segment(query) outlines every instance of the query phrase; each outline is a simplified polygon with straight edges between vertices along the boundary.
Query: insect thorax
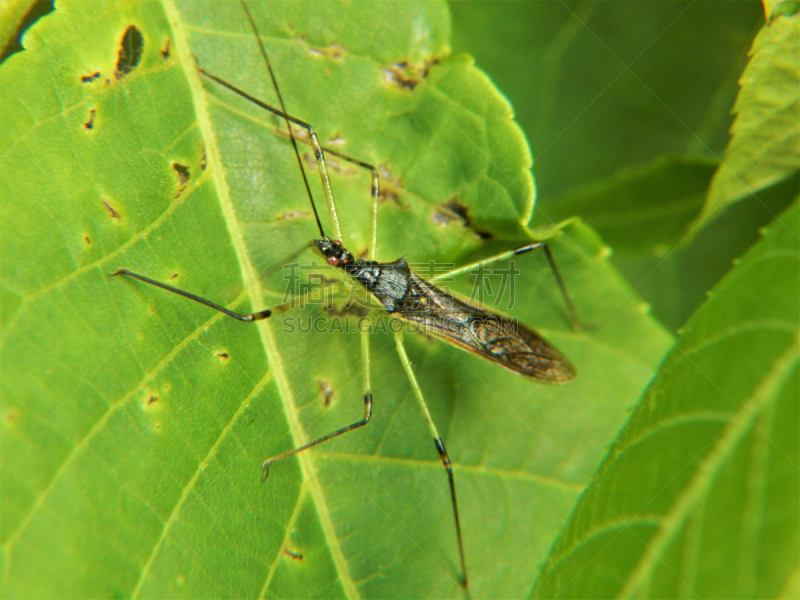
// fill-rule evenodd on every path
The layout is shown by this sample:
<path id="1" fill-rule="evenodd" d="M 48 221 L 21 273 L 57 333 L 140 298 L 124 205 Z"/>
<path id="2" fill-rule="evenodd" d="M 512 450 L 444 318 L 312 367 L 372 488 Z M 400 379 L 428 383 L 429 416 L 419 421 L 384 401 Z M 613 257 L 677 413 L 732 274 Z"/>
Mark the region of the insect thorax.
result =
<path id="1" fill-rule="evenodd" d="M 366 287 L 383 305 L 387 312 L 391 313 L 395 311 L 407 295 L 410 283 L 411 273 L 405 258 L 401 258 L 393 262 L 385 263 L 356 259 L 355 264 L 345 266 L 345 271 Z"/>

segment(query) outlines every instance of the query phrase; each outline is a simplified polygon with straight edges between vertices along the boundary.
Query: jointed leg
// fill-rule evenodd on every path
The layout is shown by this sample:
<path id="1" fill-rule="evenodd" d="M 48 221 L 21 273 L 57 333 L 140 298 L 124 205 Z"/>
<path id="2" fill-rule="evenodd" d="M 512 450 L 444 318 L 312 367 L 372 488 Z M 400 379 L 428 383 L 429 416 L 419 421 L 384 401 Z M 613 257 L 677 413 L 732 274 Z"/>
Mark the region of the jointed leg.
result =
<path id="1" fill-rule="evenodd" d="M 331 186 L 324 155 L 325 152 L 371 171 L 372 175 L 372 185 L 371 194 L 376 205 L 379 197 L 379 179 L 377 169 L 372 165 L 329 148 L 324 148 L 319 144 L 316 133 L 311 125 L 305 122 L 263 102 L 237 87 L 218 77 L 202 69 L 198 69 L 200 73 L 262 108 L 286 120 L 288 129 L 288 136 L 294 145 L 302 174 L 320 232 L 324 234 L 313 200 L 303 165 L 296 148 L 296 139 L 292 132 L 289 123 L 293 123 L 305 129 L 308 134 L 308 140 L 301 140 L 312 146 L 319 171 L 327 205 L 334 225 L 334 238 L 341 240 L 341 232 L 333 198 Z M 373 235 L 373 249 L 376 243 Z M 373 216 L 376 211 L 373 207 Z"/>
<path id="2" fill-rule="evenodd" d="M 148 284 L 182 296 L 211 308 L 238 320 L 245 322 L 252 322 L 268 318 L 273 313 L 269 309 L 247 314 L 241 314 L 230 310 L 220 305 L 198 296 L 171 286 L 151 279 L 143 275 L 131 271 L 127 269 L 121 268 L 109 276 L 112 277 L 119 275 L 126 275 Z"/>
<path id="3" fill-rule="evenodd" d="M 291 457 L 301 452 L 345 433 L 364 426 L 368 423 L 371 417 L 372 407 L 372 397 L 370 381 L 369 338 L 369 332 L 365 331 L 361 333 L 362 343 L 362 358 L 364 377 L 364 383 L 366 391 L 364 398 L 364 414 L 362 419 L 356 422 L 325 435 L 299 447 L 270 458 L 263 463 L 264 475 L 265 481 L 269 474 L 269 469 L 274 463 Z"/>
<path id="4" fill-rule="evenodd" d="M 414 373 L 403 342 L 402 333 L 396 333 L 395 337 L 398 353 L 408 378 L 425 418 L 443 467 L 447 473 L 451 495 L 451 499 L 455 523 L 462 573 L 461 585 L 466 591 L 468 588 L 468 579 L 457 500 L 454 478 L 450 460 L 435 424 L 429 412 L 420 387 Z"/>
<path id="5" fill-rule="evenodd" d="M 289 303 L 276 306 L 271 309 L 267 309 L 247 314 L 241 314 L 230 310 L 216 303 L 196 295 L 152 279 L 124 268 L 121 268 L 108 276 L 111 277 L 122 275 L 126 275 L 143 282 L 176 294 L 209 307 L 235 319 L 245 322 L 253 322 L 265 319 L 274 314 L 285 312 L 292 308 L 300 308 L 308 302 L 307 298 L 308 294 L 301 296 L 299 300 L 293 300 L 297 304 Z"/>
<path id="6" fill-rule="evenodd" d="M 572 328 L 576 331 L 580 330 L 581 328 L 573 302 L 547 242 L 534 242 L 499 254 L 492 257 L 471 263 L 442 274 L 437 275 L 431 278 L 432 283 L 447 278 L 460 273 L 468 272 L 474 269 L 491 263 L 523 254 L 536 249 L 543 249 L 547 258 L 566 305 Z"/>
<path id="7" fill-rule="evenodd" d="M 357 166 L 364 168 L 370 171 L 372 180 L 371 191 L 372 204 L 371 211 L 371 230 L 370 259 L 375 260 L 377 241 L 377 213 L 380 194 L 379 173 L 376 167 L 359 159 L 351 157 L 331 148 L 323 146 L 322 149 L 324 154 L 329 154 L 337 157 Z M 296 137 L 295 139 L 304 143 L 311 144 L 310 140 Z M 279 132 L 282 136 L 289 137 L 289 135 L 283 132 Z"/>

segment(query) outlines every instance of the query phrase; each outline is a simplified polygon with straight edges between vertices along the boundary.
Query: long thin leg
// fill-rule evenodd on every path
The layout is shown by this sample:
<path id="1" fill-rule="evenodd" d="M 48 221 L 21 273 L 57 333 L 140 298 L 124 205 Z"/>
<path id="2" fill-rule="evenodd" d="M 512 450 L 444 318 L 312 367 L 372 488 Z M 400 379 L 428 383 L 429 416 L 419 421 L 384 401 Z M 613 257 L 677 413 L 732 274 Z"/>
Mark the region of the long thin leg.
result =
<path id="1" fill-rule="evenodd" d="M 237 87 L 203 69 L 199 69 L 200 73 L 246 99 L 280 117 L 305 129 L 308 133 L 318 166 L 323 189 L 334 229 L 335 239 L 341 239 L 341 232 L 333 198 L 332 191 L 322 148 L 318 141 L 316 133 L 311 125 L 263 102 Z M 308 193 L 321 235 L 325 236 L 310 189 L 298 151 L 298 159 Z M 295 137 L 290 132 L 290 137 L 295 145 L 297 153 Z"/>
<path id="2" fill-rule="evenodd" d="M 577 331 L 581 330 L 581 327 L 574 304 L 547 242 L 537 242 L 524 245 L 514 249 L 499 254 L 492 257 L 471 263 L 442 274 L 439 274 L 429 279 L 433 282 L 451 277 L 454 275 L 470 271 L 479 267 L 514 256 L 523 254 L 536 249 L 543 249 L 547 258 L 557 283 L 564 299 L 573 330 Z"/>
<path id="3" fill-rule="evenodd" d="M 306 130 L 308 134 L 308 139 L 298 138 L 290 131 L 286 134 L 292 141 L 296 149 L 296 141 L 307 143 L 313 147 L 316 161 L 319 169 L 327 204 L 332 208 L 332 218 L 337 239 L 342 239 L 340 230 L 325 160 L 325 153 L 335 156 L 370 171 L 372 176 L 371 194 L 374 204 L 377 204 L 380 194 L 379 187 L 379 174 L 376 167 L 366 162 L 342 153 L 334 149 L 320 145 L 315 132 L 313 126 L 266 103 L 224 80 L 202 69 L 198 69 L 200 73 L 262 108 Z M 312 206 L 321 234 L 325 236 L 312 198 Z M 311 192 L 303 169 L 303 175 L 309 197 L 311 197 Z M 376 240 L 373 235 L 372 247 L 375 247 Z"/>
<path id="4" fill-rule="evenodd" d="M 237 313 L 206 299 L 163 283 L 156 281 L 145 276 L 131 271 L 127 269 L 122 268 L 108 276 L 126 275 L 143 282 L 179 295 L 204 305 L 240 321 L 247 322 L 252 322 L 268 318 L 273 313 L 269 309 L 247 314 L 243 314 Z"/>
<path id="5" fill-rule="evenodd" d="M 334 149 L 323 146 L 322 149 L 324 154 L 328 154 L 335 156 L 353 164 L 371 171 L 372 182 L 371 189 L 372 204 L 371 213 L 371 232 L 370 259 L 375 260 L 377 244 L 377 214 L 379 202 L 380 192 L 379 173 L 376 167 L 359 159 L 346 155 Z M 310 145 L 310 140 L 296 137 L 294 139 Z M 281 132 L 281 136 L 290 137 L 286 134 Z"/>
<path id="6" fill-rule="evenodd" d="M 451 495 L 451 499 L 455 523 L 462 572 L 461 585 L 464 590 L 468 591 L 468 578 L 458 506 L 454 478 L 450 460 L 435 424 L 430 414 L 421 389 L 418 383 L 404 345 L 402 333 L 395 333 L 395 339 L 398 353 L 410 383 L 413 389 L 432 436 L 443 467 L 447 473 Z"/>
<path id="7" fill-rule="evenodd" d="M 373 224 L 372 255 L 374 256 L 377 241 L 375 231 L 376 231 L 377 207 L 379 196 L 379 174 L 375 166 L 332 149 L 320 146 L 314 129 L 310 124 L 288 114 L 269 58 L 254 19 L 245 0 L 240 0 L 241 4 L 257 42 L 279 102 L 280 109 L 267 104 L 241 89 L 201 68 L 197 71 L 201 74 L 260 107 L 284 119 L 287 127 L 286 135 L 291 140 L 305 186 L 321 236 L 326 238 L 316 207 L 302 160 L 297 145 L 297 139 L 292 131 L 291 122 L 307 130 L 309 140 L 302 140 L 313 147 L 329 212 L 334 225 L 335 239 L 342 239 L 339 223 L 324 155 L 327 153 L 372 171 L 372 189 L 373 207 L 372 216 Z"/>
<path id="8" fill-rule="evenodd" d="M 274 463 L 291 457 L 301 452 L 338 436 L 366 425 L 370 421 L 372 410 L 372 397 L 370 381 L 370 366 L 369 331 L 361 331 L 362 347 L 362 359 L 364 378 L 364 384 L 366 391 L 364 398 L 364 414 L 361 420 L 327 434 L 299 447 L 270 458 L 263 462 L 264 476 L 265 481 L 269 474 L 269 469 Z"/>
<path id="9" fill-rule="evenodd" d="M 122 268 L 108 276 L 126 275 L 143 282 L 176 294 L 209 307 L 235 319 L 245 322 L 253 322 L 265 319 L 274 314 L 285 312 L 291 308 L 300 308 L 306 304 L 308 294 L 295 301 L 296 304 L 289 303 L 276 306 L 271 309 L 267 309 L 247 314 L 243 314 L 237 313 L 209 300 L 196 295 L 152 279 L 140 274 L 131 271 L 127 269 Z"/>

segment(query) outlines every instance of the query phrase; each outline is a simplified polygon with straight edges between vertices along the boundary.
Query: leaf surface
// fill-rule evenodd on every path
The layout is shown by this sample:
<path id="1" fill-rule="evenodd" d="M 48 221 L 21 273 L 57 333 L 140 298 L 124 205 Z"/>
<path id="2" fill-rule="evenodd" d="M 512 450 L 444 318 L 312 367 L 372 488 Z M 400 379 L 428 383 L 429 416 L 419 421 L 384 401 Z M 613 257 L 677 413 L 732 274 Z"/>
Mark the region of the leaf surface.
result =
<path id="1" fill-rule="evenodd" d="M 0 215 L 2 219 L 2 501 L 0 505 L 3 587 L 13 598 L 114 596 L 153 597 L 460 597 L 455 537 L 447 481 L 388 332 L 371 335 L 371 378 L 375 404 L 371 425 L 273 467 L 266 484 L 260 478 L 263 460 L 362 417 L 361 339 L 352 313 L 333 314 L 315 303 L 253 326 L 233 321 L 182 298 L 109 274 L 123 266 L 243 311 L 281 304 L 288 289 L 284 262 L 322 260 L 302 248 L 317 234 L 294 157 L 276 119 L 197 74 L 197 64 L 268 102 L 276 102 L 255 42 L 238 2 L 95 3 L 67 0 L 26 34 L 25 49 L 0 67 L 0 85 L 11 91 L 0 116 Z M 250 3 L 291 113 L 311 122 L 325 144 L 380 166 L 385 192 L 379 214 L 378 258 L 389 261 L 405 254 L 411 263 L 460 264 L 531 239 L 526 226 L 534 203 L 530 154 L 505 100 L 466 55 L 449 55 L 449 18 L 445 3 Z M 590 229 L 576 220 L 548 234 L 581 316 L 597 330 L 574 333 L 543 255 L 521 255 L 513 294 L 506 288 L 499 308 L 539 329 L 576 362 L 580 377 L 566 387 L 538 386 L 441 343 L 406 335 L 414 367 L 455 466 L 470 575 L 475 595 L 503 597 L 524 595 L 570 509 L 670 342 L 606 261 L 608 250 Z M 357 254 L 369 251 L 369 173 L 331 158 L 329 166 L 345 243 Z M 311 186 L 330 232 L 316 169 L 310 168 Z M 449 284 L 470 295 L 469 275 Z"/>
<path id="2" fill-rule="evenodd" d="M 719 215 L 727 205 L 786 179 L 800 171 L 800 55 L 797 41 L 800 34 L 800 18 L 782 17 L 765 26 L 756 38 L 750 53 L 751 59 L 740 80 L 741 88 L 734 107 L 736 118 L 731 130 L 732 138 L 726 150 L 724 159 L 714 178 L 701 219 Z"/>
<path id="3" fill-rule="evenodd" d="M 679 156 L 665 156 L 642 167 L 622 170 L 611 177 L 575 190 L 564 195 L 549 212 L 550 218 L 560 219 L 568 215 L 579 215 L 590 223 L 616 252 L 635 255 L 662 255 L 689 239 L 689 227 L 703 207 L 709 183 L 717 165 L 716 161 Z"/>
<path id="4" fill-rule="evenodd" d="M 800 286 L 800 211 L 796 202 L 775 220 L 690 321 L 581 500 L 549 558 L 533 593 L 535 597 L 597 598 L 732 597 L 790 597 L 796 594 L 800 519 L 800 473 L 798 469 L 800 422 L 798 399 L 800 395 Z"/>

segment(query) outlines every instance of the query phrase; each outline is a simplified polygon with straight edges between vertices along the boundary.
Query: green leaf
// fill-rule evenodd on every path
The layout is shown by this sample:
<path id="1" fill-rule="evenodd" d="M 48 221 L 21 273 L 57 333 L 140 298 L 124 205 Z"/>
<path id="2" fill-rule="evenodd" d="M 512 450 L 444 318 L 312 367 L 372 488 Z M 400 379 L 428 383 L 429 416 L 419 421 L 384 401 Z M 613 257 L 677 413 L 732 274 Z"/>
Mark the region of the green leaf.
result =
<path id="1" fill-rule="evenodd" d="M 689 239 L 689 227 L 703 207 L 709 183 L 717 165 L 716 161 L 680 156 L 665 156 L 644 166 L 622 170 L 611 177 L 568 193 L 549 211 L 549 218 L 562 219 L 570 215 L 579 215 L 594 227 L 616 253 L 661 255 Z"/>
<path id="2" fill-rule="evenodd" d="M 726 145 L 731 122 L 730 107 L 737 94 L 737 81 L 746 63 L 745 52 L 765 19 L 757 2 L 700 2 L 664 1 L 633 3 L 623 0 L 591 0 L 578 3 L 544 2 L 495 2 L 487 0 L 453 3 L 454 49 L 469 51 L 510 99 L 520 123 L 530 140 L 536 162 L 537 188 L 545 202 L 539 207 L 545 216 L 562 195 L 613 176 L 619 169 L 642 168 L 668 154 L 718 159 Z"/>
<path id="3" fill-rule="evenodd" d="M 5 59 L 10 52 L 11 47 L 17 45 L 17 38 L 21 26 L 32 7 L 36 4 L 36 0 L 11 0 L 4 3 L 0 8 L 0 60 Z"/>
<path id="4" fill-rule="evenodd" d="M 452 4 L 455 50 L 468 50 L 508 97 L 533 149 L 538 196 L 535 222 L 550 223 L 577 213 L 600 232 L 615 252 L 611 260 L 652 308 L 653 315 L 673 331 L 681 327 L 737 256 L 746 249 L 759 228 L 792 201 L 794 190 L 776 212 L 762 193 L 758 197 L 769 207 L 747 229 L 730 220 L 695 243 L 691 241 L 706 230 L 695 223 L 697 194 L 703 191 L 702 162 L 721 160 L 733 119 L 730 113 L 752 41 L 765 21 L 758 2 L 724 2 L 587 0 L 577 3 L 543 2 L 498 2 L 475 0 Z M 674 157 L 699 162 L 697 168 L 669 166 Z M 666 245 L 668 252 L 655 258 L 640 253 L 663 250 Z M 666 183 L 661 175 L 669 173 L 675 177 Z M 662 211 L 664 203 L 678 212 Z M 633 221 L 642 227 L 625 227 Z"/>
<path id="5" fill-rule="evenodd" d="M 796 0 L 782 0 L 784 1 L 764 0 L 765 12 L 768 17 L 768 23 L 771 23 L 777 19 L 784 17 L 790 17 L 796 15 L 800 10 L 800 3 Z"/>
<path id="6" fill-rule="evenodd" d="M 800 180 L 798 176 L 761 191 L 755 196 L 733 205 L 721 216 L 701 229 L 688 245 L 677 248 L 665 255 L 648 257 L 637 255 L 614 254 L 613 264 L 651 306 L 653 315 L 672 331 L 679 331 L 695 311 L 706 300 L 708 291 L 728 273 L 737 258 L 742 256 L 760 237 L 759 230 L 773 221 L 775 216 L 791 205 Z M 642 236 L 650 233 L 643 229 Z"/>
<path id="7" fill-rule="evenodd" d="M 535 597 L 672 597 L 763 598 L 790 597 L 796 594 L 800 533 L 800 478 L 798 469 L 800 422 L 798 399 L 800 379 L 800 289 L 797 284 L 800 279 L 800 207 L 796 203 L 780 215 L 688 323 L 685 330 L 586 492 L 551 554 L 534 591 Z"/>
<path id="8" fill-rule="evenodd" d="M 800 32 L 800 19 L 791 17 L 778 19 L 763 28 L 757 37 L 750 52 L 751 59 L 741 78 L 741 89 L 734 108 L 736 119 L 732 128 L 732 138 L 726 150 L 724 159 L 713 181 L 706 207 L 699 219 L 706 220 L 716 216 L 730 204 L 789 177 L 800 170 L 800 126 L 797 119 L 800 114 L 800 56 L 797 43 Z"/>
<path id="9" fill-rule="evenodd" d="M 261 461 L 361 418 L 364 388 L 356 314 L 335 315 L 316 304 L 250 326 L 176 296 L 111 274 L 123 266 L 243 311 L 281 304 L 287 285 L 283 263 L 322 259 L 303 249 L 317 232 L 293 155 L 276 119 L 198 74 L 196 63 L 270 103 L 276 99 L 244 15 L 237 2 L 98 2 L 66 0 L 25 35 L 25 49 L 0 67 L 4 99 L 0 120 L 2 395 L 0 532 L 4 592 L 13 597 L 461 597 L 457 551 L 447 480 L 388 333 L 370 335 L 374 417 L 368 426 L 272 467 L 269 481 L 261 483 Z M 530 153 L 505 100 L 465 55 L 449 55 L 449 17 L 445 3 L 399 1 L 392 3 L 251 3 L 290 112 L 312 123 L 324 144 L 381 166 L 384 194 L 379 213 L 378 259 L 461 264 L 532 238 L 525 226 L 534 204 Z M 537 385 L 444 344 L 408 335 L 409 355 L 455 466 L 471 585 L 476 596 L 519 597 L 532 587 L 539 566 L 630 406 L 640 395 L 672 340 L 647 314 L 607 261 L 608 249 L 581 221 L 546 233 L 583 320 L 598 329 L 573 333 L 545 257 L 535 252 L 517 257 L 516 294 L 505 288 L 501 308 L 538 328 L 575 362 L 580 376 L 564 388 Z M 357 254 L 369 251 L 369 174 L 329 157 L 344 242 Z M 352 327 L 349 332 L 300 332 L 311 317 Z M 316 169 L 310 169 L 312 188 L 329 231 Z M 464 276 L 449 285 L 468 294 L 473 283 Z"/>

